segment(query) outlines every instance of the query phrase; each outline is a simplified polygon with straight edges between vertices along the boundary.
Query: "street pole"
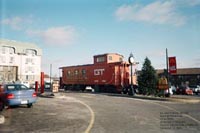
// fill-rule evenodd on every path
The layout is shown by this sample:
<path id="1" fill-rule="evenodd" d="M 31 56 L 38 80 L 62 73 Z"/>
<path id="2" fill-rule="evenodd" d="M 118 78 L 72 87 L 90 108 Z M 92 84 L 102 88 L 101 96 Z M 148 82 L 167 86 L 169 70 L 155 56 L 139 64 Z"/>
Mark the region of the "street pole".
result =
<path id="1" fill-rule="evenodd" d="M 167 71 L 167 75 L 168 89 L 168 93 L 170 97 L 169 86 L 169 82 L 170 84 L 169 77 L 169 68 L 168 55 L 168 49 L 166 47 L 166 65 Z"/>
<path id="2" fill-rule="evenodd" d="M 134 95 L 133 80 L 132 67 L 133 64 L 131 64 L 131 86 L 132 94 Z"/>
<path id="3" fill-rule="evenodd" d="M 51 92 L 53 92 L 52 87 L 51 81 L 51 77 L 52 73 L 51 75 L 52 71 L 52 64 L 50 64 L 50 88 Z"/>
<path id="4" fill-rule="evenodd" d="M 131 66 L 131 88 L 132 94 L 134 97 L 134 93 L 133 82 L 133 77 L 132 70 L 132 66 L 134 62 L 134 58 L 132 53 L 131 53 L 128 60 Z"/>

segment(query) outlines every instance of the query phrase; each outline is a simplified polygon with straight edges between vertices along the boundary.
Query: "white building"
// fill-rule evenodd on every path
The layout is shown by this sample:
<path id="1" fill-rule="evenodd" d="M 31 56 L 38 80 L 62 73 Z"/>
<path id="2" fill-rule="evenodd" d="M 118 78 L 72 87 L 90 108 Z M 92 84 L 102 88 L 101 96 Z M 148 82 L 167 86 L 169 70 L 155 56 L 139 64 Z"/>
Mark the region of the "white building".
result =
<path id="1" fill-rule="evenodd" d="M 42 50 L 37 46 L 35 44 L 29 43 L 20 42 L 8 40 L 2 40 L 1 38 L 0 43 L 0 83 L 5 82 L 21 81 L 26 82 L 33 83 L 36 81 L 40 81 L 41 66 L 41 62 Z"/>

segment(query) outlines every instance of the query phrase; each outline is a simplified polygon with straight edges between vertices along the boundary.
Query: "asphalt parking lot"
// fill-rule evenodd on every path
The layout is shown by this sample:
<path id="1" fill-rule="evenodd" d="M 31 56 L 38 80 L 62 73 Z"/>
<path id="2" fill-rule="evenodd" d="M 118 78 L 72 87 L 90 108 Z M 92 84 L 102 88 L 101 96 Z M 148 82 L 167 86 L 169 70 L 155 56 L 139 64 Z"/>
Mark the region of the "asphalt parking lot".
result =
<path id="1" fill-rule="evenodd" d="M 0 125 L 0 132 L 15 132 L 19 133 L 26 132 L 56 132 L 60 133 L 67 132 L 83 132 L 87 127 L 89 123 L 90 115 L 89 110 L 81 104 L 76 100 L 71 97 L 68 97 L 58 96 L 55 98 L 51 98 L 39 97 L 37 103 L 33 105 L 33 108 L 27 108 L 26 106 L 22 106 L 16 107 L 10 109 L 6 109 L 0 114 L 4 116 L 5 120 L 5 122 L 4 123 Z"/>
<path id="2" fill-rule="evenodd" d="M 103 94 L 82 93 L 72 92 L 63 92 L 59 93 L 56 93 L 55 96 L 45 95 L 38 97 L 37 103 L 30 109 L 25 106 L 13 107 L 15 108 L 7 109 L 0 113 L 1 116 L 4 116 L 5 120 L 4 122 L 0 124 L 0 132 L 10 133 L 14 132 L 19 133 L 28 132 L 35 133 L 61 133 L 65 132 L 70 133 L 78 133 L 82 132 L 87 133 L 123 133 L 144 132 L 161 133 L 159 132 L 168 133 L 172 133 L 176 132 L 185 133 L 192 132 L 197 133 L 200 129 L 200 103 L 188 103 L 177 101 L 165 101 L 156 99 L 150 100 L 150 98 L 144 99 L 138 96 L 137 98 L 126 96 Z M 162 124 L 168 122 L 167 127 Z M 169 115 L 170 119 L 169 120 L 165 120 Z M 173 125 L 175 122 L 180 124 Z M 175 116 L 170 118 L 172 114 Z"/>

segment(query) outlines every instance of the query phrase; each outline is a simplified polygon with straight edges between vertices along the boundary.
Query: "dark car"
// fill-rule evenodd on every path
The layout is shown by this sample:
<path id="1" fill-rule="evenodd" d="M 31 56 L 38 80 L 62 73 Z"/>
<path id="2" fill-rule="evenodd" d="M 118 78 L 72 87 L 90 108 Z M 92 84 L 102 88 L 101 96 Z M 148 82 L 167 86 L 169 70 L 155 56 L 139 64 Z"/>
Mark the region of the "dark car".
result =
<path id="1" fill-rule="evenodd" d="M 183 86 L 181 86 L 177 88 L 176 93 L 176 94 L 189 95 L 193 95 L 193 92 L 191 88 Z"/>
<path id="2" fill-rule="evenodd" d="M 32 107 L 33 103 L 35 103 L 37 99 L 37 95 L 35 91 L 22 84 L 6 84 L 1 86 L 0 99 L 0 110 L 2 110 L 6 104 L 7 106 L 22 105 L 27 105 L 28 108 Z"/>
<path id="3" fill-rule="evenodd" d="M 193 93 L 197 95 L 200 94 L 200 86 L 198 85 L 190 85 L 190 87 L 193 91 Z"/>
<path id="4" fill-rule="evenodd" d="M 3 85 L 0 84 L 0 111 L 2 111 L 4 107 L 4 103 L 6 102 L 5 99 L 6 101 L 6 97 L 4 92 Z"/>

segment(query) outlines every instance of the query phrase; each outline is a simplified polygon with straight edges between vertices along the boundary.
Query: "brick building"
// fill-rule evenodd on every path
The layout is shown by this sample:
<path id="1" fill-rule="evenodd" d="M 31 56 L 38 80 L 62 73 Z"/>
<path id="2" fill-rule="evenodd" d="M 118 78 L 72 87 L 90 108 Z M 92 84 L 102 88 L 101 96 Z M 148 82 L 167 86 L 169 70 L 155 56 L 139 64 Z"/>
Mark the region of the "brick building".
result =
<path id="1" fill-rule="evenodd" d="M 177 73 L 175 74 L 171 74 L 169 75 L 171 84 L 174 85 L 178 86 L 181 85 L 189 84 L 190 85 L 200 85 L 200 68 L 179 68 L 178 70 L 177 68 Z M 157 70 L 157 74 L 160 75 L 165 73 L 163 69 L 161 70 Z"/>

